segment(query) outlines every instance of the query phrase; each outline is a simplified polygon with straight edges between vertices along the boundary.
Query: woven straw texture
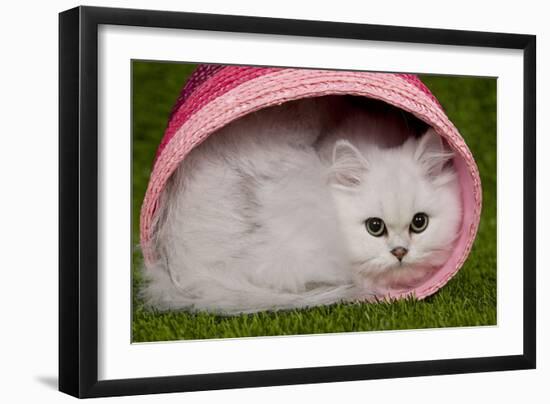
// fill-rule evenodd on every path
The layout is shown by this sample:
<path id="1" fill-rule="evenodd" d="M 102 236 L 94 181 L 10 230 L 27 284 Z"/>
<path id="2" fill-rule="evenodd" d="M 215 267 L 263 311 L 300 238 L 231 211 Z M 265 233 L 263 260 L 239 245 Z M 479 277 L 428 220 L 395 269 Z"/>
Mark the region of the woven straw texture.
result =
<path id="1" fill-rule="evenodd" d="M 155 260 L 155 253 L 151 242 L 154 230 L 153 226 L 164 187 L 170 176 L 189 152 L 215 131 L 232 121 L 254 111 L 273 105 L 302 98 L 337 94 L 362 96 L 380 100 L 409 112 L 428 124 L 454 148 L 456 156 L 454 160 L 462 190 L 463 216 L 460 236 L 451 256 L 443 267 L 422 284 L 405 293 L 390 294 L 389 298 L 401 298 L 411 294 L 421 299 L 434 293 L 443 286 L 457 273 L 469 254 L 478 229 L 481 210 L 481 186 L 479 174 L 474 158 L 455 126 L 449 120 L 438 101 L 417 76 L 410 74 L 398 74 L 279 68 L 269 68 L 211 65 L 200 65 L 188 80 L 174 106 L 163 138 L 158 148 L 141 212 L 140 223 L 141 246 L 147 266 Z"/>

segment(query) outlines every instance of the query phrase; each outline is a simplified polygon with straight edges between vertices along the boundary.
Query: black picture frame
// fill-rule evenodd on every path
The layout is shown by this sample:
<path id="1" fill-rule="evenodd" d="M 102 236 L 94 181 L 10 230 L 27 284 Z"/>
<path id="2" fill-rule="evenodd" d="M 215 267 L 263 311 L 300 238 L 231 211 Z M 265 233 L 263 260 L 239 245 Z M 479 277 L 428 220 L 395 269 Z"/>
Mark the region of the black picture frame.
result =
<path id="1" fill-rule="evenodd" d="M 298 20 L 143 10 L 87 7 L 77 7 L 59 14 L 59 279 L 59 390 L 77 397 L 96 397 L 314 383 L 525 369 L 533 369 L 536 365 L 536 205 L 535 131 L 536 113 L 536 36 L 511 34 Z M 98 28 L 100 24 L 285 35 L 447 45 L 455 45 L 522 50 L 524 63 L 523 114 L 523 182 L 524 223 L 523 236 L 523 351 L 521 355 L 340 366 L 172 376 L 98 381 L 98 163 Z"/>

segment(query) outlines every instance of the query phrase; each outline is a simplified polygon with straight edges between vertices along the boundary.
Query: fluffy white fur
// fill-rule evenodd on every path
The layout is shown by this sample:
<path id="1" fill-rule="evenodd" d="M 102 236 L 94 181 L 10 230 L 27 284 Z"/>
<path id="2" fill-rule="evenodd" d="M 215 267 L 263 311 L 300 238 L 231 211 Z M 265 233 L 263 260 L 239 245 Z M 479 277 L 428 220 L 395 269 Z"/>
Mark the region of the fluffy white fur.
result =
<path id="1" fill-rule="evenodd" d="M 343 97 L 324 97 L 288 103 L 251 114 L 225 127 L 191 152 L 171 178 L 163 197 L 154 240 L 159 260 L 144 272 L 148 280 L 142 292 L 147 303 L 159 309 L 203 310 L 225 314 L 306 307 L 384 295 L 389 288 L 406 288 L 420 281 L 446 260 L 457 234 L 461 216 L 460 195 L 455 172 L 449 161 L 452 155 L 432 129 L 417 140 L 393 109 L 370 111 L 347 104 Z M 366 231 L 365 222 L 370 217 L 380 217 L 387 225 L 387 235 L 375 238 Z M 422 234 L 414 234 L 409 231 L 410 220 L 418 211 L 429 215 L 429 225 Z M 409 250 L 401 262 L 389 252 L 398 245 Z"/>

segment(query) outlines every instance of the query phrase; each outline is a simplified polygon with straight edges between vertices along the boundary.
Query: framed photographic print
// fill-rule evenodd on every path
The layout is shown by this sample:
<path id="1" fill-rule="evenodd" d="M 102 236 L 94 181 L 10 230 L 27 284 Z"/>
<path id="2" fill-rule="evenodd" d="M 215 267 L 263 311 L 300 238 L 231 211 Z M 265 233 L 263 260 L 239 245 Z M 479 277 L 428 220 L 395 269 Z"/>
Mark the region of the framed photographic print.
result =
<path id="1" fill-rule="evenodd" d="M 535 368 L 535 36 L 525 35 L 157 11 L 80 7 L 60 13 L 60 332 L 59 389 L 78 398 L 522 369 Z"/>

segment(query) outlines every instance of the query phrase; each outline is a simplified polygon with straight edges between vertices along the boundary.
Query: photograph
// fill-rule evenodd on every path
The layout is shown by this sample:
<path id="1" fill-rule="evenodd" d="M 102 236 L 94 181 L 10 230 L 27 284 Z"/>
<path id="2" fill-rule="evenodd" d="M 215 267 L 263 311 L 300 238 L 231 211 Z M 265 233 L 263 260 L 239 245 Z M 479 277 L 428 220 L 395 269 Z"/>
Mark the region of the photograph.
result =
<path id="1" fill-rule="evenodd" d="M 131 135 L 132 343 L 446 328 L 497 326 L 497 78 L 473 76 L 216 64 L 134 59 L 131 63 Z"/>
<path id="2" fill-rule="evenodd" d="M 391 20 L 352 23 L 334 18 L 273 16 L 79 6 L 59 13 L 58 145 L 59 149 L 58 388 L 64 393 L 81 398 L 320 384 L 369 380 L 371 387 L 388 386 L 393 378 L 414 387 L 422 377 L 537 369 L 536 178 L 536 36 L 525 29 L 488 31 L 446 24 L 428 26 Z M 400 400 L 426 396 L 426 386 L 414 391 L 404 388 Z M 436 398 L 449 388 L 438 390 L 429 389 Z"/>

